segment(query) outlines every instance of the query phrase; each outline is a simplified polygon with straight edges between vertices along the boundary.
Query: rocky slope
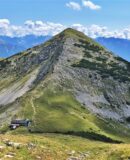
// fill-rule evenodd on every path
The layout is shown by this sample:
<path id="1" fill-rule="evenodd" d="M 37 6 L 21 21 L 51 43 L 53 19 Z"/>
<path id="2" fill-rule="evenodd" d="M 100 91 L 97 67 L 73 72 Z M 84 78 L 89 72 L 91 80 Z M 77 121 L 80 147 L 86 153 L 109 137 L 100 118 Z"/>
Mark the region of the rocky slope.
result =
<path id="1" fill-rule="evenodd" d="M 0 106 L 1 104 L 0 113 L 0 122 L 3 127 L 4 123 L 9 123 L 10 119 L 14 117 L 21 118 L 28 118 L 33 120 L 32 130 L 36 132 L 74 132 L 78 133 L 84 132 L 89 135 L 89 132 L 94 133 L 93 136 L 104 135 L 108 137 L 122 139 L 121 137 L 125 137 L 129 136 L 130 106 L 130 63 L 114 55 L 88 37 L 87 37 L 82 33 L 72 29 L 67 29 L 44 44 L 35 47 L 11 57 L 0 61 Z"/>

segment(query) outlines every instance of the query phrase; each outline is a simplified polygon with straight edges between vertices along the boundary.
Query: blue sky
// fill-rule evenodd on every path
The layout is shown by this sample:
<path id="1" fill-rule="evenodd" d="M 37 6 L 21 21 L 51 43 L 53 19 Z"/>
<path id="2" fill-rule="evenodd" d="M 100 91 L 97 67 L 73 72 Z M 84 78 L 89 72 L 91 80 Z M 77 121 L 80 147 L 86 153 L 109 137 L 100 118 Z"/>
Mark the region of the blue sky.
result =
<path id="1" fill-rule="evenodd" d="M 71 2 L 68 0 L 0 0 L 0 19 L 5 18 L 9 19 L 12 23 L 17 24 L 21 24 L 25 21 L 29 19 L 34 20 L 39 20 L 55 22 L 61 23 L 66 25 L 74 23 L 81 23 L 85 25 L 95 24 L 109 27 L 112 29 L 116 29 L 125 27 L 129 25 L 130 25 L 130 0 L 93 0 L 92 2 L 101 6 L 101 9 L 97 11 L 98 10 L 93 10 L 84 7 L 81 11 L 76 11 L 66 7 L 66 3 Z M 73 0 L 73 2 L 77 2 L 80 4 L 82 4 L 81 0 Z"/>
<path id="2" fill-rule="evenodd" d="M 34 23 L 37 21 L 42 21 L 43 23 L 52 22 L 55 24 L 60 24 L 66 27 L 70 26 L 74 24 L 79 24 L 88 29 L 92 25 L 96 25 L 100 27 L 107 27 L 107 33 L 103 34 L 108 36 L 108 32 L 120 32 L 121 30 L 129 30 L 126 32 L 130 32 L 130 10 L 130 0 L 77 0 L 0 0 L 0 19 L 7 19 L 11 25 L 19 26 L 23 26 L 26 21 L 29 20 L 33 21 Z M 76 3 L 80 7 L 79 9 L 75 9 L 72 5 L 69 5 L 72 3 Z M 85 32 L 88 33 L 89 31 L 84 30 L 78 27 L 78 29 Z M 118 35 L 119 37 L 123 37 L 126 33 L 124 35 L 124 31 L 123 31 L 122 35 Z M 8 32 L 3 29 L 1 29 L 4 33 Z M 13 34 L 15 33 L 9 33 L 11 34 L 9 35 Z M 129 35 L 125 36 L 128 37 L 129 37 Z M 92 7 L 94 6 L 95 8 Z M 59 31 L 61 30 L 60 28 Z"/>

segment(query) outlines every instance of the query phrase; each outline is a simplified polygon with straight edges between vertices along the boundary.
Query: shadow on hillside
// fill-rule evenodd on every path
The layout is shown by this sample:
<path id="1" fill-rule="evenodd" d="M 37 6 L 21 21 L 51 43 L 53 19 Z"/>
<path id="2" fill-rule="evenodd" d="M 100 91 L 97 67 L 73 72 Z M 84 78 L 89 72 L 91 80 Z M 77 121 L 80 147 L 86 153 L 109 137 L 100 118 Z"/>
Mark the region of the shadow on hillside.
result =
<path id="1" fill-rule="evenodd" d="M 107 137 L 107 136 L 92 132 L 75 132 L 71 131 L 63 134 L 70 135 L 78 136 L 92 140 L 94 140 L 110 143 L 114 143 L 118 144 L 123 143 L 122 141 L 111 139 L 113 138 Z"/>
<path id="2" fill-rule="evenodd" d="M 97 133 L 91 132 L 85 132 L 81 131 L 77 132 L 73 131 L 63 132 L 54 131 L 56 132 L 52 132 L 56 134 L 70 135 L 77 136 L 85 138 L 92 140 L 100 141 L 108 143 L 112 143 L 119 144 L 124 142 L 122 141 L 116 140 L 111 138 L 104 135 L 102 135 Z M 39 133 L 44 133 L 42 132 L 36 132 Z M 32 133 L 34 133 L 33 131 Z M 51 131 L 50 133 L 52 133 Z"/>

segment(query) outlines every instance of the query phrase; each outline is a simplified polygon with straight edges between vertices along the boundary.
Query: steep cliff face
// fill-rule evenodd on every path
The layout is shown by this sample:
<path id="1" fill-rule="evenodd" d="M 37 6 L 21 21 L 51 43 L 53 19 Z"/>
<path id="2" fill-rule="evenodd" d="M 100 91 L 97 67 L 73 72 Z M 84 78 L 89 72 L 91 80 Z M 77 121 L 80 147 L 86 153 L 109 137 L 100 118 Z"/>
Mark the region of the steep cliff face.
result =
<path id="1" fill-rule="evenodd" d="M 107 129 L 111 128 L 113 121 L 124 127 L 124 131 L 127 135 L 127 127 L 129 127 L 130 105 L 130 63 L 114 55 L 98 44 L 91 39 L 87 37 L 82 33 L 71 29 L 67 29 L 44 44 L 30 49 L 7 59 L 0 61 L 0 96 L 1 112 L 0 116 L 3 119 L 9 120 L 15 115 L 21 117 L 33 119 L 34 125 L 34 130 L 42 132 L 43 131 L 51 132 L 56 131 L 60 132 L 67 131 L 88 131 L 92 130 L 97 133 L 106 134 L 104 127 L 101 123 L 105 125 L 106 121 L 110 123 Z M 13 110 L 11 116 L 9 110 Z M 7 114 L 5 115 L 5 110 Z M 119 129 L 118 124 L 117 127 Z"/>

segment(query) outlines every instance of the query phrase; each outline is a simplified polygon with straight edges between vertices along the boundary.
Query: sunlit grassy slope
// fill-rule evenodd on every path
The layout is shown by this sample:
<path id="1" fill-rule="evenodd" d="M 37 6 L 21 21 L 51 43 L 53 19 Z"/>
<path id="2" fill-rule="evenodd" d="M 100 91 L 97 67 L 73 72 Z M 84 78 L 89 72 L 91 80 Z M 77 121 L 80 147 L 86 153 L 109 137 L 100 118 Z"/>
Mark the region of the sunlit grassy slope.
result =
<path id="1" fill-rule="evenodd" d="M 22 135 L 17 134 L 13 135 L 8 134 L 6 135 L 0 135 L 2 141 L 0 143 L 1 146 L 4 146 L 4 145 L 3 141 L 8 139 L 8 140 L 12 142 L 21 143 L 21 145 L 20 149 L 16 149 L 15 147 L 10 147 L 6 146 L 5 147 L 2 151 L 2 153 L 0 150 L 0 158 L 3 159 L 3 157 L 6 157 L 6 155 L 13 153 L 13 160 L 20 160 L 18 159 L 25 160 L 34 160 L 38 159 L 53 160 L 65 160 L 73 158 L 77 159 L 86 160 L 128 160 L 130 157 L 130 145 L 128 144 L 112 144 L 89 140 L 84 138 L 73 136 L 69 136 L 53 134 L 32 135 Z M 4 160 L 8 160 L 10 158 L 4 158 Z"/>
<path id="2" fill-rule="evenodd" d="M 103 141 L 108 142 L 114 142 L 118 141 L 125 142 L 129 142 L 130 137 L 129 132 L 130 134 L 130 130 L 123 125 L 120 124 L 109 119 L 104 120 L 88 111 L 84 106 L 79 103 L 71 93 L 65 91 L 49 89 L 44 89 L 40 87 L 34 91 L 30 91 L 26 95 L 19 99 L 20 106 L 22 106 L 22 110 L 16 115 L 14 115 L 18 118 L 27 118 L 32 120 L 32 124 L 31 129 L 33 133 L 59 133 L 75 135 L 81 136 L 90 139 L 94 139 Z M 5 126 L 3 130 L 1 131 L 6 131 Z M 18 131 L 18 133 L 20 132 L 22 131 Z"/>

